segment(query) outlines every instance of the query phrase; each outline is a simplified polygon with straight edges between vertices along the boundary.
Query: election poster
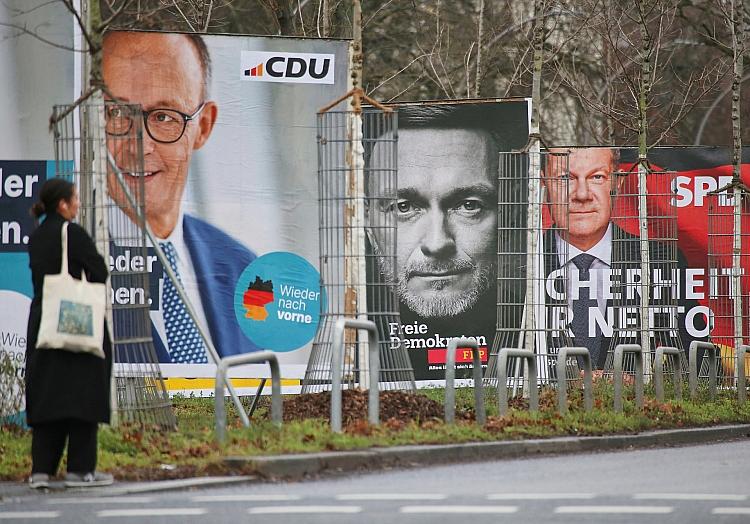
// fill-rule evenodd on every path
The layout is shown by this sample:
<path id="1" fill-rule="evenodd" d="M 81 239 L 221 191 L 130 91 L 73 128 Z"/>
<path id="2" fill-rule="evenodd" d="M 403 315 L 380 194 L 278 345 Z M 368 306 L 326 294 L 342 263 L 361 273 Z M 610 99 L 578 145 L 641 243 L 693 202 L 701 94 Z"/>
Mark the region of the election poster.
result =
<path id="1" fill-rule="evenodd" d="M 540 176 L 546 193 L 545 224 L 549 228 L 542 241 L 545 260 L 544 291 L 550 350 L 568 345 L 588 347 L 595 368 L 607 367 L 607 354 L 619 343 L 641 344 L 641 307 L 646 296 L 650 329 L 648 337 L 651 352 L 660 346 L 677 347 L 687 352 L 692 342 L 710 340 L 720 348 L 726 373 L 732 374 L 733 334 L 731 287 L 736 270 L 742 275 L 740 294 L 748 295 L 747 273 L 750 260 L 741 255 L 739 267 L 734 268 L 731 253 L 734 205 L 728 185 L 733 178 L 728 148 L 656 148 L 649 151 L 645 190 L 639 187 L 635 150 L 628 148 L 588 148 L 572 147 L 555 150 L 567 154 L 565 173 L 550 166 Z M 641 243 L 640 200 L 646 205 L 647 240 Z M 747 202 L 740 227 L 747 232 Z M 742 164 L 742 178 L 747 183 L 748 165 Z M 740 240 L 746 253 L 747 234 Z M 649 270 L 644 278 L 642 261 Z"/>
<path id="2" fill-rule="evenodd" d="M 550 150 L 541 170 L 543 231 L 539 236 L 543 262 L 542 277 L 536 282 L 544 311 L 537 320 L 547 335 L 541 341 L 544 350 L 553 354 L 563 346 L 588 348 L 594 369 L 605 369 L 613 364 L 608 359 L 617 344 L 644 344 L 641 326 L 648 322 L 647 345 L 652 352 L 660 346 L 688 349 L 692 342 L 708 340 L 710 315 L 705 285 L 706 245 L 700 257 L 688 258 L 683 251 L 690 246 L 688 225 L 679 219 L 680 209 L 676 189 L 685 176 L 652 160 L 645 167 L 646 188 L 641 188 L 633 150 L 607 147 L 561 147 Z M 669 149 L 658 153 L 667 156 L 679 154 L 690 163 L 699 162 L 701 150 Z M 503 348 L 517 342 L 506 324 Z M 645 224 L 647 233 L 642 241 L 639 233 Z M 693 210 L 690 222 L 697 218 L 699 211 Z M 519 301 L 514 307 L 519 311 L 524 305 Z M 704 222 L 703 237 L 709 235 Z"/>
<path id="3" fill-rule="evenodd" d="M 398 104 L 398 177 L 395 245 L 386 245 L 388 239 L 380 239 L 377 228 L 370 237 L 378 262 L 371 270 L 378 271 L 395 287 L 399 302 L 400 322 L 391 322 L 387 335 L 392 349 L 402 347 L 407 350 L 418 382 L 444 379 L 447 346 L 450 338 L 466 336 L 477 340 L 482 362 L 486 365 L 495 333 L 497 256 L 497 191 L 498 151 L 520 149 L 528 140 L 529 105 L 526 99 L 480 100 Z M 472 357 L 469 351 L 459 350 L 456 356 L 457 377 L 470 376 Z M 395 265 L 376 255 L 395 248 L 396 258 Z"/>
<path id="4" fill-rule="evenodd" d="M 732 190 L 727 188 L 732 180 L 731 149 L 716 147 L 654 148 L 649 154 L 649 159 L 655 168 L 671 172 L 669 187 L 660 188 L 657 180 L 650 180 L 649 193 L 655 196 L 649 199 L 654 216 L 663 216 L 670 212 L 677 216 L 677 245 L 683 257 L 683 274 L 678 282 L 685 287 L 679 290 L 681 330 L 689 335 L 689 340 L 708 340 L 719 348 L 724 374 L 734 376 L 734 296 L 740 296 L 742 304 L 740 314 L 743 319 L 742 339 L 747 341 L 750 331 L 750 256 L 750 203 L 747 198 L 739 204 L 740 214 L 735 222 L 735 205 Z M 747 187 L 750 183 L 750 148 L 743 148 L 740 181 Z M 737 265 L 733 256 L 735 247 L 739 248 Z M 746 359 L 744 368 L 749 369 L 750 362 Z M 625 225 L 633 232 L 633 223 Z M 622 158 L 629 160 L 625 151 Z M 739 238 L 739 244 L 735 245 L 735 238 Z M 630 169 L 629 164 L 621 166 Z"/>
<path id="5" fill-rule="evenodd" d="M 143 172 L 133 172 L 119 165 L 125 179 L 144 183 L 147 220 L 163 250 L 168 251 L 203 329 L 208 333 L 220 357 L 263 349 L 275 350 L 280 360 L 286 392 L 299 388 L 325 296 L 321 293 L 318 263 L 316 112 L 348 91 L 349 41 L 141 32 L 109 32 L 104 43 L 103 76 L 109 87 L 105 98 L 141 105 L 144 110 Z M 28 311 L 33 292 L 25 245 L 35 226 L 28 212 L 44 180 L 55 175 L 54 140 L 48 128 L 53 106 L 72 102 L 81 91 L 78 54 L 10 33 L 0 49 L 7 59 L 17 64 L 18 78 L 38 87 L 33 97 L 7 83 L 8 95 L 0 103 L 6 122 L 0 147 L 0 190 L 0 310 L 7 312 L 0 320 L 1 350 L 19 365 L 18 374 L 22 379 Z M 215 366 L 203 347 L 193 346 L 178 351 L 175 331 L 168 322 L 185 323 L 184 308 L 164 308 L 176 296 L 152 245 L 145 252 L 127 242 L 110 243 L 108 264 L 113 284 L 111 301 L 124 308 L 148 304 L 155 352 L 170 392 L 212 393 Z M 60 19 L 50 23 L 62 46 L 73 47 L 75 22 L 60 4 Z M 238 391 L 255 391 L 259 378 L 270 374 L 266 366 L 254 366 L 241 370 L 243 378 L 235 382 Z M 122 195 L 110 190 L 107 199 L 111 225 L 130 219 Z M 149 289 L 118 286 L 131 271 L 148 271 Z M 133 360 L 117 361 L 115 372 L 126 371 Z M 55 74 L 58 82 L 46 82 L 39 74 Z M 166 316 L 167 309 L 184 313 Z M 66 32 L 59 27 L 70 22 Z"/>
<path id="6" fill-rule="evenodd" d="M 491 348 L 497 333 L 503 347 L 517 347 L 523 328 L 525 257 L 507 255 L 511 250 L 496 243 L 508 237 L 507 230 L 515 228 L 526 237 L 524 193 L 528 183 L 528 172 L 520 169 L 513 180 L 507 172 L 491 182 L 489 193 L 483 193 L 481 181 L 474 178 L 484 157 L 480 143 L 469 140 L 471 125 L 464 121 L 447 144 L 409 132 L 412 116 L 400 116 L 397 254 L 399 268 L 379 267 L 396 288 L 400 300 L 401 324 L 391 326 L 391 347 L 403 344 L 408 348 L 417 379 L 424 384 L 444 378 L 445 349 L 451 337 L 475 337 L 481 347 Z M 576 345 L 589 348 L 595 368 L 605 368 L 608 351 L 617 343 L 640 343 L 642 246 L 639 237 L 639 192 L 635 150 L 631 148 L 573 147 L 555 149 L 566 156 L 564 172 L 556 172 L 552 162 L 542 166 L 541 183 L 543 190 L 540 278 L 535 283 L 544 313 L 540 320 L 546 333 L 545 349 L 552 353 L 564 346 Z M 651 350 L 661 345 L 688 348 L 693 341 L 712 341 L 719 346 L 725 367 L 731 366 L 733 350 L 730 290 L 732 274 L 742 272 L 742 296 L 748 296 L 750 260 L 742 255 L 740 268 L 732 269 L 731 249 L 711 253 L 710 242 L 731 240 L 731 218 L 734 209 L 732 196 L 723 188 L 731 181 L 730 151 L 726 148 L 690 147 L 668 147 L 651 149 L 645 196 L 648 219 L 648 289 Z M 455 359 L 467 378 L 472 354 L 459 348 Z M 461 149 L 473 162 L 460 163 L 461 152 L 446 160 L 441 151 Z M 489 275 L 484 297 L 476 293 L 482 273 Z M 432 173 L 428 185 L 411 173 L 421 169 Z M 502 201 L 516 203 L 500 210 L 494 207 L 499 190 Z M 742 181 L 750 183 L 750 164 L 742 164 Z M 479 237 L 485 226 L 493 232 L 483 244 Z M 741 231 L 750 227 L 746 202 Z M 427 117 L 420 115 L 421 132 L 429 128 Z M 743 254 L 749 251 L 747 232 L 742 239 Z M 492 209 L 491 216 L 483 218 L 482 209 Z M 522 137 L 509 134 L 507 139 L 522 141 Z M 744 161 L 750 161 L 750 151 L 744 151 Z"/>
<path id="7" fill-rule="evenodd" d="M 0 360 L 3 372 L 1 377 L 3 393 L 0 402 L 0 420 L 10 417 L 22 423 L 24 419 L 23 387 L 28 314 L 33 292 L 26 245 L 35 226 L 28 210 L 38 196 L 40 187 L 47 178 L 55 174 L 53 142 L 48 129 L 53 102 L 63 100 L 73 100 L 75 91 L 74 72 L 76 57 L 69 50 L 73 48 L 75 21 L 62 3 L 52 3 L 41 9 L 32 9 L 29 1 L 11 0 L 0 4 L 0 62 L 5 73 L 5 80 L 0 85 L 0 114 L 3 124 L 0 128 Z M 46 42 L 20 30 L 19 27 L 33 27 Z"/>
<path id="8" fill-rule="evenodd" d="M 348 91 L 349 42 L 332 40 L 121 31 L 106 34 L 103 47 L 103 78 L 108 87 L 107 99 L 140 104 L 144 110 L 143 173 L 131 173 L 127 166 L 127 152 L 115 151 L 126 182 L 135 188 L 143 176 L 146 220 L 185 290 L 202 329 L 208 334 L 220 358 L 264 349 L 277 352 L 286 386 L 300 385 L 325 298 L 320 288 L 318 227 L 316 123 L 317 111 Z M 154 347 L 168 386 L 179 383 L 195 390 L 210 391 L 216 368 L 187 313 L 153 248 L 136 262 L 129 245 L 111 246 L 110 269 L 115 283 L 119 272 L 132 271 L 133 262 L 149 271 L 150 290 L 113 290 L 114 300 L 149 302 Z M 112 224 L 128 214 L 126 198 L 110 188 Z M 270 374 L 266 365 L 244 368 L 243 376 L 258 377 Z M 125 350 L 118 359 L 124 367 L 132 361 Z"/>

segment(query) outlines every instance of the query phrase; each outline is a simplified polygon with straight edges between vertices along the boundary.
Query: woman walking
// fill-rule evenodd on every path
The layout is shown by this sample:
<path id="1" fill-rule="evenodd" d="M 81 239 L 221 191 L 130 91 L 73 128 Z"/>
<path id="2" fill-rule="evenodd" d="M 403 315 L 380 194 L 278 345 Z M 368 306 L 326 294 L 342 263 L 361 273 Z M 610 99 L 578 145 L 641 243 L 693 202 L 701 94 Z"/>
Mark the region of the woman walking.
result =
<path id="1" fill-rule="evenodd" d="M 45 275 L 60 273 L 62 262 L 61 232 L 64 224 L 76 217 L 79 206 L 77 190 L 73 184 L 61 178 L 52 178 L 41 187 L 40 199 L 30 210 L 37 219 L 43 215 L 45 219 L 31 235 L 28 246 L 34 293 L 30 309 L 27 337 L 26 364 L 26 399 L 27 421 L 32 429 L 32 473 L 28 484 L 33 488 L 45 488 L 49 486 L 49 479 L 56 474 L 67 440 L 67 473 L 65 479 L 66 487 L 109 485 L 114 481 L 112 475 L 96 472 L 98 423 L 109 423 L 110 415 L 109 397 L 112 355 L 107 329 L 104 329 L 104 359 L 89 353 L 76 353 L 61 349 L 36 348 L 42 313 L 42 295 Z M 87 232 L 76 224 L 70 222 L 67 229 L 68 245 L 68 272 L 79 280 L 83 271 L 90 282 L 105 282 L 108 275 L 106 264 Z"/>

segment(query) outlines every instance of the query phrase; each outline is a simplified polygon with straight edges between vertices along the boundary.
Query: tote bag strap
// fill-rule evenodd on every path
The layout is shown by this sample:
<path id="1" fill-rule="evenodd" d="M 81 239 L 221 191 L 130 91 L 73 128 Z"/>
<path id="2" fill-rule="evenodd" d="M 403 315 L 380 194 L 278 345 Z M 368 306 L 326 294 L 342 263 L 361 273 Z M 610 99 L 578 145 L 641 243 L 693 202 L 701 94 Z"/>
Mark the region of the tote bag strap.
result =
<path id="1" fill-rule="evenodd" d="M 65 221 L 62 227 L 61 231 L 62 253 L 62 260 L 61 269 L 60 273 L 64 275 L 68 275 L 68 250 L 67 233 L 69 222 Z"/>
<path id="2" fill-rule="evenodd" d="M 62 255 L 61 274 L 68 275 L 68 242 L 67 236 L 69 221 L 65 221 L 61 230 L 62 251 Z M 85 271 L 83 268 L 81 271 L 81 281 L 88 281 L 86 275 Z"/>

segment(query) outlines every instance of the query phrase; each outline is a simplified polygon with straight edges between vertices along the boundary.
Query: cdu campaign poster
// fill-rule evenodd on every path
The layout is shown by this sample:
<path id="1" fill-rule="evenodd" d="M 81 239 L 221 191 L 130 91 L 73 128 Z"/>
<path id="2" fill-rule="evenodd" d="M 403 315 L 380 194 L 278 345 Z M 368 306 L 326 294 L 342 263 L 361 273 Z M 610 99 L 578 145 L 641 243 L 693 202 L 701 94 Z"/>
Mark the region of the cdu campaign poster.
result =
<path id="1" fill-rule="evenodd" d="M 304 373 L 324 298 L 320 290 L 317 182 L 317 111 L 348 91 L 349 42 L 314 39 L 185 34 L 142 31 L 113 31 L 106 34 L 103 45 L 103 78 L 109 90 L 105 98 L 141 105 L 144 111 L 143 173 L 129 172 L 127 151 L 114 151 L 127 184 L 144 183 L 146 219 L 196 312 L 198 327 L 189 317 L 153 248 L 144 256 L 135 256 L 128 245 L 112 245 L 110 268 L 115 283 L 119 272 L 133 271 L 133 264 L 150 272 L 150 290 L 115 289 L 113 298 L 125 304 L 148 301 L 155 349 L 168 385 L 195 376 L 194 389 L 206 389 L 203 379 L 215 375 L 212 359 L 196 331 L 199 326 L 208 334 L 220 357 L 262 350 L 276 351 L 287 386 L 297 384 Z M 110 190 L 112 224 L 128 215 L 127 202 L 121 192 Z M 254 366 L 252 377 L 268 374 L 267 366 Z"/>
<path id="2" fill-rule="evenodd" d="M 184 287 L 201 323 L 221 357 L 265 348 L 277 352 L 287 388 L 299 387 L 325 298 L 321 292 L 318 265 L 317 153 L 316 134 L 317 111 L 348 91 L 349 41 L 141 32 L 109 32 L 104 42 L 103 71 L 110 97 L 140 105 L 144 110 L 143 172 L 132 172 L 119 165 L 126 179 L 144 181 L 147 220 Z M 76 54 L 7 30 L 0 54 L 16 65 L 16 78 L 38 86 L 33 97 L 8 83 L 0 105 L 6 121 L 0 153 L 0 186 L 0 311 L 0 339 L 2 351 L 21 365 L 18 372 L 22 378 L 28 311 L 32 290 L 25 242 L 35 226 L 28 212 L 44 180 L 55 175 L 53 138 L 48 129 L 54 104 L 70 103 L 79 91 Z M 148 304 L 154 345 L 169 391 L 212 391 L 215 367 L 200 345 L 179 343 L 179 337 L 195 338 L 186 328 L 185 307 L 164 307 L 177 297 L 152 247 L 144 252 L 125 242 L 110 245 L 108 264 L 113 284 L 111 302 L 122 306 Z M 45 6 L 50 30 L 63 46 L 72 47 L 75 23 L 60 4 L 59 20 L 49 14 L 56 6 Z M 110 190 L 108 205 L 112 222 L 129 219 L 122 195 Z M 122 275 L 145 269 L 150 274 L 148 289 L 120 285 Z M 246 376 L 261 377 L 269 373 L 266 366 L 243 371 Z M 257 381 L 246 379 L 237 386 L 255 388 Z M 54 74 L 59 81 L 51 83 L 37 78 Z M 125 367 L 132 361 L 115 364 Z"/>

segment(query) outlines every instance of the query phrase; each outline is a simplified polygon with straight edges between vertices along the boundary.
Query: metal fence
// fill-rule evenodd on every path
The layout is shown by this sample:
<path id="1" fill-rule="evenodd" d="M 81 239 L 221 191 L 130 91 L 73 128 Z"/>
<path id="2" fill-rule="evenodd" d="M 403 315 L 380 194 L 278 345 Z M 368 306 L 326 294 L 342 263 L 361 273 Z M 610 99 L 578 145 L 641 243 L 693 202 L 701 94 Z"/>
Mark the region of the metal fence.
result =
<path id="1" fill-rule="evenodd" d="M 525 349 L 535 353 L 539 385 L 557 383 L 557 354 L 560 348 L 575 345 L 567 321 L 569 289 L 567 264 L 568 256 L 567 243 L 556 240 L 566 237 L 568 217 L 569 183 L 566 175 L 569 169 L 567 152 L 500 152 L 499 159 L 498 192 L 497 317 L 496 332 L 485 375 L 485 386 L 496 387 L 498 375 L 498 353 L 501 348 Z M 520 359 L 510 359 L 507 371 L 508 385 L 516 396 L 524 392 L 524 362 Z M 568 379 L 578 378 L 578 362 L 570 358 L 565 368 Z"/>
<path id="2" fill-rule="evenodd" d="M 728 387 L 734 387 L 739 364 L 735 350 L 750 340 L 750 191 L 741 183 L 735 182 L 708 195 L 706 203 L 709 209 L 708 222 L 708 287 L 709 305 L 712 315 L 711 342 L 718 347 L 720 355 L 719 371 L 721 384 Z M 747 372 L 750 362 L 743 356 L 742 361 Z M 700 375 L 706 374 L 705 363 Z"/>
<path id="3" fill-rule="evenodd" d="M 399 343 L 391 343 L 391 332 L 399 327 L 400 319 L 395 285 L 396 257 L 397 112 L 369 109 L 361 113 L 342 111 L 326 111 L 318 114 L 318 160 L 320 240 L 320 269 L 325 298 L 322 302 L 321 321 L 313 345 L 302 387 L 302 393 L 331 389 L 331 364 L 334 328 L 339 318 L 368 319 L 377 325 L 380 348 L 380 389 L 415 390 L 414 374 L 406 349 Z M 344 344 L 342 388 L 370 387 L 367 380 L 368 338 L 361 332 L 346 330 Z"/>
<path id="4" fill-rule="evenodd" d="M 678 348 L 680 356 L 666 355 L 666 371 L 672 372 L 677 364 L 673 358 L 679 358 L 682 371 L 687 372 L 686 349 L 678 319 L 685 317 L 678 311 L 685 288 L 684 283 L 686 262 L 677 245 L 677 209 L 674 205 L 672 188 L 675 172 L 648 170 L 648 187 L 642 187 L 637 182 L 637 172 L 617 173 L 617 191 L 613 198 L 612 222 L 611 295 L 612 309 L 607 311 L 607 322 L 602 324 L 602 329 L 612 330 L 604 370 L 612 372 L 614 351 L 619 344 L 638 344 L 643 350 L 643 374 L 647 383 L 652 378 L 656 349 L 661 346 Z M 633 372 L 635 364 L 632 352 L 625 355 L 623 370 Z M 647 194 L 650 205 L 644 206 Z M 647 224 L 647 230 L 642 227 L 643 223 Z"/>
<path id="5" fill-rule="evenodd" d="M 78 186 L 81 202 L 79 222 L 92 236 L 110 266 L 111 276 L 108 288 L 111 300 L 108 317 L 115 361 L 114 372 L 116 416 L 117 421 L 175 427 L 175 419 L 153 345 L 149 306 L 148 244 L 146 239 L 144 217 L 145 195 L 143 173 L 143 117 L 139 106 L 108 103 L 73 106 L 55 106 L 53 115 L 55 155 L 58 176 L 72 180 Z M 119 178 L 110 166 L 115 165 L 124 173 Z"/>

